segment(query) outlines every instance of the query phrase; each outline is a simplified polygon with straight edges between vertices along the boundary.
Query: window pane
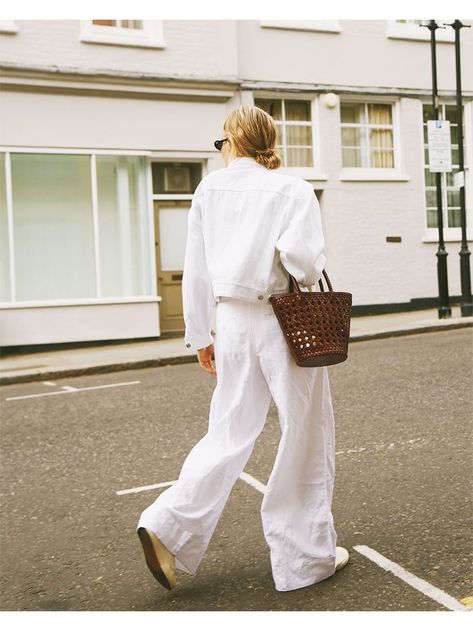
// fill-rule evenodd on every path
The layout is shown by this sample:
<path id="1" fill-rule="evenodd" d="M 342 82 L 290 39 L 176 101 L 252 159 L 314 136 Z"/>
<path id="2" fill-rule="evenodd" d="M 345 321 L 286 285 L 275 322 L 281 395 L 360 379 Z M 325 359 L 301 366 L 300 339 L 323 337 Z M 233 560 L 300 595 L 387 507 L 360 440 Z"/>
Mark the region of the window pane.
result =
<path id="1" fill-rule="evenodd" d="M 186 242 L 187 228 L 189 208 L 172 206 L 166 207 L 165 202 L 160 204 L 159 215 L 160 257 L 160 269 L 163 271 L 182 271 L 184 267 L 184 258 Z"/>
<path id="2" fill-rule="evenodd" d="M 368 104 L 368 119 L 370 124 L 392 124 L 392 106 L 387 104 Z"/>
<path id="3" fill-rule="evenodd" d="M 312 130 L 310 126 L 290 125 L 286 125 L 286 141 L 288 145 L 312 145 Z"/>
<path id="4" fill-rule="evenodd" d="M 361 149 L 351 149 L 343 148 L 342 152 L 343 166 L 346 167 L 359 167 L 363 166 L 361 156 Z"/>
<path id="5" fill-rule="evenodd" d="M 8 237 L 7 208 L 6 201 L 6 193 L 5 164 L 6 158 L 4 153 L 0 153 L 0 301 L 11 301 L 10 286 L 9 244 Z"/>
<path id="6" fill-rule="evenodd" d="M 394 168 L 394 155 L 393 151 L 379 149 L 375 149 L 371 148 L 371 161 L 370 166 L 374 168 Z"/>
<path id="7" fill-rule="evenodd" d="M 461 227 L 461 215 L 459 207 L 454 209 L 449 209 L 447 214 L 448 220 L 448 227 Z"/>
<path id="8" fill-rule="evenodd" d="M 287 164 L 284 166 L 294 167 L 292 166 L 313 167 L 312 153 L 312 149 L 301 149 L 287 148 Z"/>
<path id="9" fill-rule="evenodd" d="M 429 120 L 432 120 L 433 113 L 432 110 L 432 106 L 430 105 L 424 104 L 423 107 L 423 120 L 425 123 Z"/>
<path id="10" fill-rule="evenodd" d="M 309 101 L 291 100 L 285 100 L 285 119 L 289 121 L 311 121 L 310 103 Z"/>
<path id="11" fill-rule="evenodd" d="M 435 189 L 433 190 L 427 190 L 426 193 L 426 204 L 428 207 L 437 208 L 437 200 L 436 191 Z"/>
<path id="12" fill-rule="evenodd" d="M 459 189 L 455 189 L 451 190 L 447 190 L 447 204 L 449 208 L 452 207 L 460 207 L 460 193 Z"/>
<path id="13" fill-rule="evenodd" d="M 438 227 L 437 218 L 437 212 L 436 210 L 428 209 L 427 212 L 427 227 L 432 228 L 436 228 Z"/>
<path id="14" fill-rule="evenodd" d="M 445 120 L 449 120 L 452 123 L 457 123 L 456 106 L 445 105 L 445 112 L 444 117 L 445 115 Z"/>
<path id="15" fill-rule="evenodd" d="M 268 113 L 276 120 L 282 120 L 282 116 L 281 99 L 255 99 L 255 105 L 259 107 Z"/>
<path id="16" fill-rule="evenodd" d="M 100 251 L 100 266 L 102 286 L 102 295 L 106 297 L 147 295 L 151 293 L 150 260 L 147 189 L 146 184 L 146 164 L 144 156 L 119 156 L 97 155 L 97 175 Z"/>
<path id="17" fill-rule="evenodd" d="M 425 186 L 435 186 L 436 182 L 435 173 L 430 172 L 427 168 L 425 171 Z"/>
<path id="18" fill-rule="evenodd" d="M 361 138 L 360 129 L 358 128 L 342 127 L 342 143 L 344 146 L 359 147 L 361 144 Z"/>
<path id="19" fill-rule="evenodd" d="M 371 167 L 379 167 L 392 168 L 394 165 L 392 130 L 388 129 L 370 129 L 370 136 L 371 162 Z"/>
<path id="20" fill-rule="evenodd" d="M 142 21 L 140 20 L 119 20 L 119 26 L 123 28 L 140 29 L 142 29 Z"/>
<path id="21" fill-rule="evenodd" d="M 93 223 L 89 156 L 82 155 L 34 154 L 18 154 L 12 153 L 13 214 L 14 224 L 16 291 L 18 300 L 32 300 L 82 298 L 92 298 L 96 296 L 94 257 Z"/>
<path id="22" fill-rule="evenodd" d="M 113 26 L 113 27 L 117 26 L 117 20 L 92 20 L 92 22 L 94 25 L 105 26 Z"/>
<path id="23" fill-rule="evenodd" d="M 341 114 L 341 123 L 360 123 L 362 119 L 362 113 L 364 108 L 363 104 L 342 103 L 340 108 Z"/>
<path id="24" fill-rule="evenodd" d="M 282 125 L 280 124 L 276 124 L 276 144 L 278 145 L 282 145 L 283 140 L 283 136 Z"/>

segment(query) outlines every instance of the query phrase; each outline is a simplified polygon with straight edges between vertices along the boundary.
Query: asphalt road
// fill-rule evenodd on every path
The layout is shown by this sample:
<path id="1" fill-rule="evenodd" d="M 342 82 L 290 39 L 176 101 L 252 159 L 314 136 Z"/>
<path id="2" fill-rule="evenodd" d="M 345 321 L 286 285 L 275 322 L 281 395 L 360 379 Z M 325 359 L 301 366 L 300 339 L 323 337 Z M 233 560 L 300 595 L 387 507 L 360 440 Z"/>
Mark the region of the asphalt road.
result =
<path id="1" fill-rule="evenodd" d="M 472 328 L 353 343 L 347 362 L 328 368 L 336 418 L 337 463 L 333 509 L 339 544 L 350 551 L 350 565 L 323 582 L 291 592 L 276 592 L 272 578 L 269 555 L 260 520 L 261 491 L 238 478 L 198 573 L 193 577 L 178 571 L 178 586 L 169 592 L 156 582 L 146 567 L 135 528 L 139 514 L 161 492 L 161 488 L 120 494 L 116 492 L 176 479 L 188 451 L 206 433 L 209 402 L 216 381 L 194 363 L 1 387 L 1 455 L 2 477 L 1 556 L 2 610 L 187 611 L 284 611 L 444 611 L 450 609 L 364 555 L 354 546 L 366 546 L 456 600 L 473 595 L 472 544 L 473 400 Z M 280 435 L 276 409 L 272 402 L 266 425 L 244 471 L 265 485 L 270 474 Z"/>

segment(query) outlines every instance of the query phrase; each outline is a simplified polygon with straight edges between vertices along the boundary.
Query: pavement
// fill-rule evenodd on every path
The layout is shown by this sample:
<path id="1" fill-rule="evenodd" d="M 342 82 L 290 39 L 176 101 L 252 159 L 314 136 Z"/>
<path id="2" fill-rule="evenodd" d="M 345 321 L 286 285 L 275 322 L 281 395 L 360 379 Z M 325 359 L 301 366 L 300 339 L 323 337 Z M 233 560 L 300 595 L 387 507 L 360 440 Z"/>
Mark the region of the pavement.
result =
<path id="1" fill-rule="evenodd" d="M 26 353 L 22 352 L 8 355 L 4 351 L 0 360 L 0 385 L 51 379 L 70 376 L 105 373 L 139 368 L 196 362 L 197 358 L 195 351 L 186 349 L 183 336 L 160 339 L 150 341 L 123 343 L 96 345 L 88 347 L 55 349 L 48 351 Z M 439 319 L 437 308 L 388 314 L 351 317 L 350 342 L 412 334 L 473 326 L 473 316 L 461 317 L 460 305 L 454 305 L 452 309 L 452 317 Z"/>

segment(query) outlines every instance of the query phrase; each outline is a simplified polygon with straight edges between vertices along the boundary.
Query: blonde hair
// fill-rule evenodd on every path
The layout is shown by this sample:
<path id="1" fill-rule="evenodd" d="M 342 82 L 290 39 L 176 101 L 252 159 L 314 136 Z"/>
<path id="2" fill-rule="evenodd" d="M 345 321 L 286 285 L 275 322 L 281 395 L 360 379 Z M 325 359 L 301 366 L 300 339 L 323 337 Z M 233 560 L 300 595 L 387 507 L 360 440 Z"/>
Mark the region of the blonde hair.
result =
<path id="1" fill-rule="evenodd" d="M 228 114 L 223 124 L 223 129 L 230 141 L 234 154 L 239 157 L 253 157 L 259 163 L 269 169 L 276 169 L 280 167 L 282 160 L 275 147 L 277 130 L 273 118 L 265 111 L 257 106 L 249 105 L 241 105 Z"/>

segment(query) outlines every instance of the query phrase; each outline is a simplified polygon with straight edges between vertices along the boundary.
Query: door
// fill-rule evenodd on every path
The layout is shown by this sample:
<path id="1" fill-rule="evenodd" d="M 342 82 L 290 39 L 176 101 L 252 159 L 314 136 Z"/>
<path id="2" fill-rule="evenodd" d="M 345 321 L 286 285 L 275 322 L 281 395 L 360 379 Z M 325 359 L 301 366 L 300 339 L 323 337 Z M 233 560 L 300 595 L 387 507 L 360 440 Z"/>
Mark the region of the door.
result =
<path id="1" fill-rule="evenodd" d="M 187 231 L 187 221 L 190 205 L 190 201 L 156 200 L 154 204 L 154 215 L 156 242 L 157 290 L 162 299 L 160 303 L 160 327 L 162 334 L 175 333 L 184 334 L 185 325 L 183 318 L 182 295 L 182 279 Z"/>

